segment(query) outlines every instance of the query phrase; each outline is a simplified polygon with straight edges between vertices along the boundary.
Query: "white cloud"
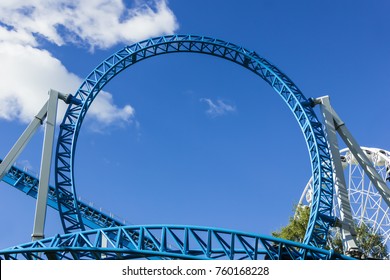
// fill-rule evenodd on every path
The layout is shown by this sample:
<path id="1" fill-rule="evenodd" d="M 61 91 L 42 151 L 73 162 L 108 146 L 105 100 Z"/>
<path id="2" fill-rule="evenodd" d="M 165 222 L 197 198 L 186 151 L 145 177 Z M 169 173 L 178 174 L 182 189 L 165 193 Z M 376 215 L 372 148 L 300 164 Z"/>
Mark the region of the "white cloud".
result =
<path id="1" fill-rule="evenodd" d="M 155 36 L 174 32 L 178 27 L 176 19 L 164 0 L 148 1 L 149 5 L 138 2 L 136 7 L 128 8 L 124 5 L 123 0 L 90 0 L 86 1 L 78 0 L 1 0 L 0 5 L 0 21 L 12 27 L 17 31 L 21 31 L 33 34 L 38 34 L 54 44 L 61 45 L 68 43 L 81 43 L 93 48 L 108 48 L 118 43 L 129 43 Z"/>
<path id="2" fill-rule="evenodd" d="M 2 77 L 0 85 L 0 118 L 8 120 L 18 120 L 25 123 L 30 122 L 34 116 L 43 105 L 48 98 L 48 90 L 52 88 L 66 93 L 75 91 L 80 84 L 81 79 L 68 71 L 66 69 L 59 60 L 55 58 L 47 51 L 28 46 L 24 46 L 20 44 L 9 44 L 4 42 L 0 44 L 0 60 L 3 64 L 0 68 L 0 77 Z M 64 112 L 65 105 L 62 105 L 59 111 Z"/>
<path id="3" fill-rule="evenodd" d="M 20 168 L 24 168 L 22 169 L 29 172 L 29 173 L 33 172 L 34 168 L 30 161 L 26 159 L 20 159 L 22 160 L 17 160 L 16 166 Z"/>
<path id="4" fill-rule="evenodd" d="M 131 43 L 142 39 L 167 33 L 173 33 L 178 26 L 174 15 L 164 0 L 149 1 L 148 5 L 135 1 L 135 7 L 127 8 L 121 0 L 94 0 L 88 1 L 72 0 L 0 0 L 0 59 L 1 63 L 0 72 L 1 81 L 0 86 L 0 118 L 11 121 L 16 120 L 26 123 L 30 121 L 48 98 L 47 93 L 50 88 L 66 93 L 74 93 L 81 83 L 82 79 L 65 68 L 61 61 L 56 58 L 47 50 L 42 48 L 42 38 L 59 46 L 66 44 L 80 44 L 91 49 L 98 48 L 108 48 L 119 43 Z M 125 105 L 121 108 L 114 104 L 112 94 L 103 91 L 98 96 L 91 107 L 88 115 L 100 124 L 107 126 L 113 123 L 129 123 L 134 113 L 134 109 L 129 105 Z M 60 114 L 64 112 L 66 105 L 61 105 L 59 109 Z"/>
<path id="5" fill-rule="evenodd" d="M 214 103 L 211 99 L 205 98 L 201 98 L 200 101 L 205 103 L 208 105 L 208 109 L 206 112 L 209 116 L 214 117 L 216 117 L 224 115 L 228 113 L 231 113 L 236 111 L 236 107 L 232 105 L 228 104 L 220 99 L 219 99 L 215 102 Z"/>
<path id="6" fill-rule="evenodd" d="M 17 120 L 24 123 L 30 122 L 48 98 L 48 91 L 50 88 L 58 90 L 65 93 L 74 93 L 81 83 L 81 79 L 67 70 L 58 59 L 54 58 L 48 51 L 39 49 L 29 46 L 25 46 L 14 44 L 0 43 L 0 59 L 4 67 L 0 67 L 0 77 L 4 77 L 0 84 L 0 118 L 7 120 Z M 89 113 L 92 118 L 99 123 L 107 126 L 115 122 L 120 123 L 129 122 L 134 113 L 133 108 L 129 105 L 120 108 L 114 104 L 112 95 L 106 92 L 101 92 L 97 97 L 91 107 Z M 62 121 L 62 116 L 66 109 L 66 104 L 59 102 L 59 116 L 58 121 Z"/>
<path id="7" fill-rule="evenodd" d="M 113 99 L 112 95 L 106 92 L 101 92 L 94 101 L 90 108 L 88 112 L 90 116 L 91 114 L 101 125 L 107 126 L 116 123 L 130 122 L 135 112 L 133 108 L 129 105 L 125 105 L 123 108 L 119 108 L 113 103 Z"/>

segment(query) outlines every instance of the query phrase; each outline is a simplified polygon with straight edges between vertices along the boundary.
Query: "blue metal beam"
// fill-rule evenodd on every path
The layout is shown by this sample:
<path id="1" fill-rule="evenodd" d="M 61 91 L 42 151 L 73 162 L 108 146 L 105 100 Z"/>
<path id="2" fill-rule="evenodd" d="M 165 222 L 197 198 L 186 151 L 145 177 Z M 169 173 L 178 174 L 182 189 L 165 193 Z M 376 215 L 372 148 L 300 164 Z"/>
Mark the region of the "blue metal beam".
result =
<path id="1" fill-rule="evenodd" d="M 266 236 L 214 228 L 171 225 L 149 225 L 147 226 L 134 226 L 114 227 L 54 236 L 54 237 L 17 246 L 0 251 L 0 259 L 74 259 L 78 260 L 87 259 L 148 259 L 154 257 L 158 257 L 162 259 L 225 260 L 255 260 L 262 259 L 277 260 L 286 259 L 295 260 L 322 259 L 326 260 L 335 259 L 353 259 L 353 258 L 335 253 L 331 250 L 326 250 L 303 244 Z M 144 240 L 150 240 L 154 243 L 153 249 Z M 102 246 L 103 237 L 107 239 L 107 246 Z"/>
<path id="2" fill-rule="evenodd" d="M 113 54 L 97 66 L 83 82 L 74 97 L 80 103 L 70 104 L 61 125 L 57 144 L 55 174 L 56 172 L 56 193 L 62 224 L 66 233 L 74 232 L 86 229 L 84 224 L 76 198 L 76 189 L 74 177 L 74 159 L 79 132 L 84 118 L 90 106 L 97 95 L 109 81 L 122 71 L 142 60 L 164 54 L 181 52 L 206 54 L 233 62 L 253 72 L 267 82 L 285 102 L 295 117 L 305 138 L 310 157 L 313 180 L 313 201 L 307 231 L 303 243 L 324 248 L 329 227 L 332 221 L 333 175 L 331 159 L 322 127 L 313 110 L 311 101 L 307 99 L 293 82 L 277 68 L 255 52 L 225 41 L 209 37 L 192 35 L 172 35 L 149 39 L 126 47 Z"/>
<path id="3" fill-rule="evenodd" d="M 101 211 L 81 201 L 77 201 L 80 211 L 83 222 L 88 228 L 92 229 L 122 226 L 126 225 L 120 221 Z M 36 177 L 14 166 L 12 166 L 8 173 L 4 176 L 3 181 L 33 198 L 37 198 L 38 187 L 39 181 Z M 55 189 L 53 186 L 49 186 L 48 201 L 47 205 L 58 211 L 58 203 L 57 198 L 55 194 Z M 64 208 L 69 208 L 69 205 L 63 205 Z M 0 164 L 2 161 L 0 158 Z"/>

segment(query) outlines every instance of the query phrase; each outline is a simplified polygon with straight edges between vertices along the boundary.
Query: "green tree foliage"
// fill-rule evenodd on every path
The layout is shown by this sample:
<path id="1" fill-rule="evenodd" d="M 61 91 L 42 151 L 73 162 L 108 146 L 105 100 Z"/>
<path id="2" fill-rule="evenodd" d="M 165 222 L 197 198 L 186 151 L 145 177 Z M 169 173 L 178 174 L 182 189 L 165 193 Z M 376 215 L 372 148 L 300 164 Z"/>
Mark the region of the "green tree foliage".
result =
<path id="1" fill-rule="evenodd" d="M 355 226 L 355 230 L 357 235 L 356 240 L 358 246 L 362 253 L 364 258 L 383 259 L 388 258 L 388 252 L 387 247 L 383 243 L 383 238 L 379 233 L 374 233 L 370 227 L 363 223 L 359 226 Z M 337 252 L 342 253 L 342 244 L 340 231 L 337 231 L 336 234 L 332 235 L 329 241 L 330 246 Z"/>
<path id="2" fill-rule="evenodd" d="M 374 233 L 372 231 L 367 225 L 363 224 L 361 226 L 357 227 L 357 236 L 358 244 L 363 253 L 368 256 L 377 259 L 383 259 L 387 257 L 388 255 L 387 248 L 383 243 L 383 238 L 380 234 Z"/>
<path id="3" fill-rule="evenodd" d="M 357 235 L 356 241 L 359 248 L 365 258 L 383 259 L 388 257 L 387 247 L 383 243 L 383 237 L 377 233 L 373 233 L 370 227 L 364 224 L 355 227 Z M 295 215 L 289 219 L 289 224 L 282 228 L 278 231 L 272 232 L 272 236 L 280 238 L 298 242 L 302 242 L 305 235 L 306 230 L 310 214 L 310 208 L 306 206 L 296 207 Z M 330 234 L 328 242 L 329 247 L 339 253 L 343 253 L 341 235 L 339 230 L 336 230 Z"/>
<path id="4" fill-rule="evenodd" d="M 291 217 L 290 217 L 288 226 L 282 227 L 280 231 L 272 232 L 272 236 L 276 237 L 289 240 L 298 242 L 302 242 L 305 235 L 306 230 L 310 214 L 310 208 L 305 206 L 301 207 L 297 207 L 296 209 L 295 216 Z"/>

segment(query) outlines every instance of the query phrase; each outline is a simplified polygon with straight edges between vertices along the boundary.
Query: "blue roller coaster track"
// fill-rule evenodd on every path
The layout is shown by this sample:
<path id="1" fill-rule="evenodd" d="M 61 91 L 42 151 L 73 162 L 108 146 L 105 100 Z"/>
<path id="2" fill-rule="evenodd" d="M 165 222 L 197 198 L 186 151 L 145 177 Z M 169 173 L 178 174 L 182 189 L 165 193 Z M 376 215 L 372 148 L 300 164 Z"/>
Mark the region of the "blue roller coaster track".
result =
<path id="1" fill-rule="evenodd" d="M 80 210 L 80 214 L 84 224 L 90 229 L 96 229 L 101 228 L 121 226 L 126 225 L 117 219 L 111 216 L 113 215 L 106 214 L 88 204 L 78 200 L 77 203 Z M 11 167 L 11 168 L 3 179 L 4 182 L 10 185 L 35 199 L 37 198 L 38 191 L 38 187 L 39 179 L 25 171 L 22 170 L 14 166 Z M 54 186 L 49 186 L 48 199 L 47 205 L 58 211 L 58 203 L 57 198 L 55 194 L 56 190 Z M 63 207 L 72 207 L 64 205 Z M 0 164 L 2 161 L 0 158 Z"/>
<path id="2" fill-rule="evenodd" d="M 272 260 L 285 259 L 352 259 L 346 256 L 337 254 L 331 251 L 271 237 L 253 234 L 243 233 L 219 229 L 183 226 L 126 226 L 119 221 L 85 203 L 78 201 L 81 216 L 85 225 L 93 230 L 63 235 L 58 235 L 50 238 L 16 246 L 0 251 L 0 259 L 54 259 L 58 260 L 69 259 L 151 259 L 245 259 L 249 260 L 258 259 L 268 259 Z M 13 166 L 3 179 L 3 181 L 33 198 L 37 198 L 38 186 L 38 179 L 32 175 Z M 58 204 L 55 194 L 55 188 L 50 185 L 48 197 L 48 205 L 58 211 Z M 103 237 L 107 240 L 103 247 Z"/>
<path id="3" fill-rule="evenodd" d="M 325 249 L 328 231 L 334 222 L 332 214 L 333 184 L 333 174 L 331 158 L 321 122 L 317 118 L 313 110 L 313 102 L 305 97 L 295 84 L 277 68 L 255 52 L 215 38 L 191 35 L 172 35 L 149 39 L 123 48 L 106 59 L 95 68 L 83 82 L 73 97 L 77 101 L 70 104 L 61 123 L 56 151 L 55 166 L 55 187 L 50 187 L 48 205 L 59 211 L 61 220 L 65 234 L 37 241 L 0 251 L 0 258 L 11 259 L 25 258 L 30 259 L 40 259 L 44 257 L 51 259 L 110 259 L 121 258 L 125 259 L 140 258 L 199 259 L 257 259 L 261 257 L 271 259 L 344 259 L 348 257 L 338 255 Z M 302 244 L 259 235 L 217 229 L 187 226 L 127 226 L 77 200 L 74 172 L 74 163 L 77 141 L 84 117 L 95 98 L 108 82 L 125 69 L 145 59 L 159 55 L 179 52 L 205 54 L 231 61 L 253 72 L 267 82 L 285 102 L 297 121 L 305 138 L 310 157 L 313 180 L 313 201 L 307 230 Z M 38 179 L 16 168 L 12 168 L 2 180 L 36 198 Z"/>
<path id="4" fill-rule="evenodd" d="M 31 259 L 41 259 L 45 258 L 58 260 L 67 259 L 146 259 L 158 257 L 159 259 L 226 260 L 249 260 L 268 259 L 272 260 L 287 259 L 323 259 L 327 260 L 344 259 L 353 259 L 330 251 L 271 237 L 221 229 L 189 226 L 167 225 L 151 225 L 147 226 L 130 226 L 114 227 L 67 234 L 13 247 L 7 250 L 1 251 L 1 255 L 7 259 L 16 259 L 20 258 Z M 103 239 L 105 239 L 106 245 L 102 247 Z"/>

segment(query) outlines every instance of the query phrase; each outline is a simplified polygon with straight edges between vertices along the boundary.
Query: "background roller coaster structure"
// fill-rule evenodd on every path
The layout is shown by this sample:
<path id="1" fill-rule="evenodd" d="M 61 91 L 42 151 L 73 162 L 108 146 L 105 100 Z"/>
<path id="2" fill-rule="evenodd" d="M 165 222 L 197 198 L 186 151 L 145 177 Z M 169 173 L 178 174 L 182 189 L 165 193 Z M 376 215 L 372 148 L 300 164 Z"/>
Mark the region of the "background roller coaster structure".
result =
<path id="1" fill-rule="evenodd" d="M 225 41 L 209 37 L 189 35 L 172 35 L 149 39 L 123 48 L 106 59 L 91 72 L 74 95 L 65 95 L 53 90 L 49 91 L 49 100 L 19 139 L 0 165 L 0 179 L 37 200 L 32 242 L 0 250 L 0 259 L 232 259 L 273 259 L 352 259 L 359 256 L 352 227 L 352 214 L 347 193 L 336 136 L 337 131 L 348 147 L 365 171 L 385 203 L 390 207 L 390 191 L 383 179 L 379 176 L 372 164 L 330 105 L 328 96 L 316 99 L 306 98 L 294 83 L 277 68 L 255 52 Z M 77 199 L 73 168 L 77 141 L 83 120 L 92 102 L 105 85 L 119 73 L 140 61 L 159 55 L 180 52 L 205 54 L 225 59 L 240 65 L 257 75 L 269 84 L 284 101 L 293 114 L 305 138 L 311 163 L 312 177 L 310 184 L 310 205 L 311 211 L 306 233 L 303 242 L 299 243 L 262 235 L 214 228 L 171 225 L 153 225 L 129 226 Z M 46 118 L 46 124 L 40 174 L 39 179 L 12 165 L 31 137 Z M 60 127 L 55 151 L 55 186 L 50 186 L 49 182 L 53 145 L 56 110 L 58 99 L 62 99 L 69 105 Z M 65 232 L 49 238 L 43 237 L 47 205 L 58 211 Z M 328 230 L 336 226 L 340 227 L 343 234 L 344 254 L 338 254 L 331 250 L 326 249 Z M 337 199 L 340 214 L 338 217 L 333 214 L 334 195 Z M 317 117 L 313 109 L 317 104 L 322 110 L 322 123 Z"/>

